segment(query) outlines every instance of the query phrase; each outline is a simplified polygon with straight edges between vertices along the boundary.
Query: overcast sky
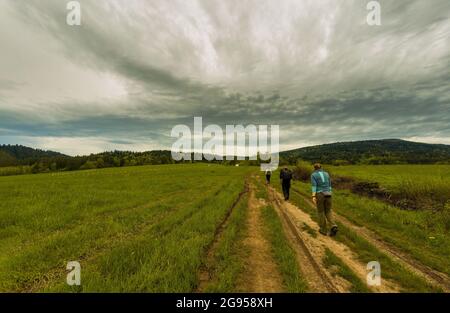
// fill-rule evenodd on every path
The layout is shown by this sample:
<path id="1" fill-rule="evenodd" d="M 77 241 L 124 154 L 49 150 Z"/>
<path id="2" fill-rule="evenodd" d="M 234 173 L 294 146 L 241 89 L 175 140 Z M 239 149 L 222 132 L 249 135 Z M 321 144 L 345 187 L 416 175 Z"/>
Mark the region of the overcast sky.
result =
<path id="1" fill-rule="evenodd" d="M 450 0 L 397 0 L 381 1 L 381 26 L 369 26 L 366 22 L 368 0 L 203 0 L 82 0 L 82 25 L 73 27 L 66 24 L 66 0 L 0 0 L 0 143 L 15 143 L 63 152 L 70 155 L 94 153 L 114 149 L 139 151 L 171 147 L 170 130 L 177 124 L 192 124 L 194 116 L 202 116 L 205 124 L 279 124 L 281 133 L 280 144 L 285 149 L 330 142 L 367 139 L 400 138 L 433 143 L 450 143 Z"/>

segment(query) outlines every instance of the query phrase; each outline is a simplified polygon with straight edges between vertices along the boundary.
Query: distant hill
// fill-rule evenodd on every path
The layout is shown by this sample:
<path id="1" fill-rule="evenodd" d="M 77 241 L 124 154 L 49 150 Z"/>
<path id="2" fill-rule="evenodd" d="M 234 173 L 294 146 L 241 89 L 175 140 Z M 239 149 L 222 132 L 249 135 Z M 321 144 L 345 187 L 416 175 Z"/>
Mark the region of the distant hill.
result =
<path id="1" fill-rule="evenodd" d="M 0 166 L 10 166 L 27 164 L 31 164 L 43 158 L 48 158 L 66 156 L 60 153 L 52 151 L 46 151 L 32 148 L 20 145 L 0 145 Z"/>
<path id="2" fill-rule="evenodd" d="M 386 139 L 384 140 L 375 140 L 334 143 L 308 147 L 283 152 L 279 155 L 290 163 L 293 163 L 296 159 L 301 159 L 312 162 L 319 162 L 329 164 L 391 164 L 400 163 L 421 164 L 450 163 L 450 145 L 419 143 L 396 139 Z"/>
<path id="3" fill-rule="evenodd" d="M 300 159 L 312 162 L 319 162 L 327 164 L 343 165 L 348 164 L 397 164 L 401 163 L 418 164 L 432 164 L 439 163 L 450 164 L 450 145 L 429 144 L 412 142 L 395 139 L 376 140 L 335 143 L 308 147 L 287 151 L 280 153 L 280 164 L 295 164 Z M 72 157 L 57 152 L 40 150 L 18 145 L 0 145 L 0 167 L 23 165 L 30 165 L 26 167 L 20 167 L 19 173 L 38 173 L 58 171 L 66 171 L 112 167 L 183 163 L 191 161 L 184 161 L 178 162 L 172 159 L 170 151 L 152 151 L 142 152 L 120 151 L 103 152 L 103 153 Z M 225 160 L 213 162 L 232 165 L 238 162 Z M 258 165 L 260 161 L 245 161 L 250 165 Z"/>

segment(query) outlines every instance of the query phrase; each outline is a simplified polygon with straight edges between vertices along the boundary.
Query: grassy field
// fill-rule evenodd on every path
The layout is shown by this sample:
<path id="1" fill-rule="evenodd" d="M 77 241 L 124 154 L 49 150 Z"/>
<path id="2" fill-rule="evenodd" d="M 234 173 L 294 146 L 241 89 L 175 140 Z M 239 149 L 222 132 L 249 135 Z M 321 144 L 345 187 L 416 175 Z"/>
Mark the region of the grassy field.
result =
<path id="1" fill-rule="evenodd" d="M 193 291 L 198 283 L 196 274 L 201 264 L 204 250 L 213 239 L 215 230 L 244 185 L 244 177 L 250 169 L 199 164 L 189 165 L 135 167 L 49 174 L 0 177 L 0 291 Z M 66 264 L 70 261 L 80 261 L 82 269 L 82 287 L 77 289 L 66 285 Z"/>
<path id="2" fill-rule="evenodd" d="M 414 204 L 423 203 L 423 207 L 438 210 L 447 210 L 450 216 L 450 165 L 377 165 L 375 166 L 360 165 L 356 166 L 331 166 L 327 168 L 335 175 L 351 177 L 359 180 L 377 182 L 383 187 L 387 189 L 393 197 L 407 201 Z M 450 223 L 448 226 L 450 230 Z"/>
<path id="3" fill-rule="evenodd" d="M 244 269 L 243 259 L 247 258 L 248 251 L 242 248 L 242 241 L 247 229 L 246 225 L 248 196 L 244 196 L 238 204 L 231 214 L 227 226 L 224 230 L 218 243 L 216 248 L 212 254 L 213 259 L 211 263 L 211 279 L 206 285 L 203 292 L 233 292 L 237 290 L 237 282 L 239 278 L 243 273 Z"/>
<path id="4" fill-rule="evenodd" d="M 425 182 L 440 181 L 444 182 L 450 191 L 450 165 L 355 165 L 353 166 L 329 166 L 327 167 L 333 174 L 338 175 L 353 177 L 364 180 L 376 181 L 385 186 L 392 189 L 396 189 L 404 181 L 414 181 L 424 185 Z"/>
<path id="5" fill-rule="evenodd" d="M 248 264 L 249 254 L 243 241 L 248 240 L 248 202 L 256 197 L 260 201 L 261 230 L 269 248 L 267 258 L 272 259 L 281 278 L 282 289 L 289 292 L 305 292 L 309 290 L 307 278 L 301 271 L 292 244 L 285 235 L 282 223 L 268 197 L 261 172 L 257 180 L 253 174 L 260 170 L 256 167 L 238 167 L 202 164 L 180 165 L 146 166 L 0 177 L 0 263 L 0 292 L 192 292 L 196 291 L 213 292 L 245 291 L 239 285 L 248 275 L 243 271 Z M 450 256 L 449 231 L 443 211 L 420 210 L 416 211 L 402 210 L 385 202 L 355 194 L 347 190 L 334 190 L 334 209 L 355 224 L 363 225 L 423 263 L 450 275 Z M 382 264 L 383 277 L 397 282 L 403 291 L 418 292 L 439 291 L 395 262 L 351 230 L 340 224 L 340 231 L 336 239 L 354 251 L 363 264 L 376 259 Z M 363 180 L 379 181 L 384 187 L 395 188 L 394 170 L 384 166 L 356 167 L 332 167 L 333 174 L 350 176 Z M 325 267 L 336 270 L 337 275 L 350 282 L 352 292 L 368 292 L 364 284 L 330 249 L 322 261 Z M 392 167 L 405 175 L 407 169 L 412 173 L 410 179 L 434 179 L 438 169 L 445 181 L 448 167 L 402 167 Z M 71 287 L 66 284 L 67 264 L 70 260 L 81 263 L 81 287 Z M 316 210 L 297 194 L 293 193 L 290 201 L 316 219 Z M 310 184 L 296 181 L 293 188 L 310 197 Z M 249 193 L 242 193 L 246 181 L 251 183 L 255 197 L 249 197 Z M 318 236 L 316 230 L 303 223 L 302 228 L 313 236 Z M 205 268 L 210 275 L 203 285 L 200 277 Z M 272 183 L 278 188 L 277 172 Z"/>

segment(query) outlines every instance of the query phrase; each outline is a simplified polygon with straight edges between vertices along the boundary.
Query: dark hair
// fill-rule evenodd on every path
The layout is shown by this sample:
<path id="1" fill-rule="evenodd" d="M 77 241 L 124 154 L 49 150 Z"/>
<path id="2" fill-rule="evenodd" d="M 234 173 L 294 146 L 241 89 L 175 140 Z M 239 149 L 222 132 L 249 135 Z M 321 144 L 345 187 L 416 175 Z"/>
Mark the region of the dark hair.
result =
<path id="1" fill-rule="evenodd" d="M 314 165 L 314 169 L 317 170 L 322 168 L 322 165 L 319 163 L 315 163 Z"/>

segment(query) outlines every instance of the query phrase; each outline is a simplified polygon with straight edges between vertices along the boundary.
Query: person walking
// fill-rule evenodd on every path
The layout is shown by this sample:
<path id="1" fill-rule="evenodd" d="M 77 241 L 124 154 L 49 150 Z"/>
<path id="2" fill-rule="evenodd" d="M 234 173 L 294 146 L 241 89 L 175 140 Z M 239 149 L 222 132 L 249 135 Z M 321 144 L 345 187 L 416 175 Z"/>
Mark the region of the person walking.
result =
<path id="1" fill-rule="evenodd" d="M 271 176 L 272 174 L 271 170 L 267 169 L 269 170 L 266 170 L 265 174 L 266 180 L 266 184 L 269 185 L 270 185 Z"/>
<path id="2" fill-rule="evenodd" d="M 280 178 L 282 186 L 283 194 L 284 194 L 284 198 L 286 201 L 289 200 L 291 183 L 292 177 L 292 172 L 286 167 L 280 171 Z"/>
<path id="3" fill-rule="evenodd" d="M 336 236 L 338 228 L 334 221 L 332 214 L 332 189 L 330 176 L 327 172 L 323 170 L 321 164 L 317 163 L 314 166 L 314 171 L 311 176 L 312 194 L 312 199 L 317 208 L 319 220 L 319 225 L 320 227 L 319 232 L 324 235 Z M 330 232 L 328 234 L 327 225 L 331 226 Z"/>

